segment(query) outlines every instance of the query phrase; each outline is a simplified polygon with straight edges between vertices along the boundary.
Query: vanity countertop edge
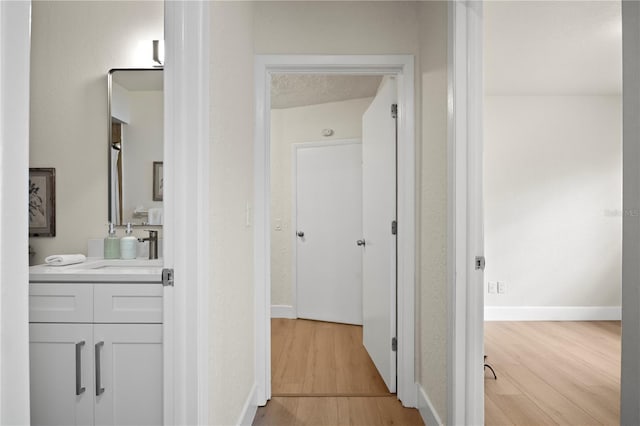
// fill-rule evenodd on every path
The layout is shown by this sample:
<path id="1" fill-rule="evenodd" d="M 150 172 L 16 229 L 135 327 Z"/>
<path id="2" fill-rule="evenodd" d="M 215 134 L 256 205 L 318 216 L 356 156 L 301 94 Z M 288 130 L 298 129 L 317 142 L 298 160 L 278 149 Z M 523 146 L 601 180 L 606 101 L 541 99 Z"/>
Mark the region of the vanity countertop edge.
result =
<path id="1" fill-rule="evenodd" d="M 101 258 L 87 258 L 86 262 L 65 266 L 37 265 L 29 267 L 29 283 L 58 283 L 62 282 L 77 283 L 94 283 L 101 282 L 124 283 L 128 282 L 141 283 L 162 283 L 162 259 L 150 260 L 145 259 L 125 260 L 109 260 Z"/>

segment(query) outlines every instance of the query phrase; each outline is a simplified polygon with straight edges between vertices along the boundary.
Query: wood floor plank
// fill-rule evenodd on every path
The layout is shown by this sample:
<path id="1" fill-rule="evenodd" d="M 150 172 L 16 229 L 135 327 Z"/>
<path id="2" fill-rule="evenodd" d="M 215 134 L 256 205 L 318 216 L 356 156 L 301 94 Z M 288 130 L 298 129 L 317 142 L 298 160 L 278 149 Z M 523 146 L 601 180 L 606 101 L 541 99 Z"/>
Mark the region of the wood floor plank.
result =
<path id="1" fill-rule="evenodd" d="M 599 424 L 619 424 L 620 366 L 620 322 L 608 321 L 589 322 L 485 322 L 485 351 L 498 376 L 498 380 L 493 380 L 489 373 L 485 373 L 485 424 L 490 425 L 513 424 L 551 424 L 576 425 Z"/>

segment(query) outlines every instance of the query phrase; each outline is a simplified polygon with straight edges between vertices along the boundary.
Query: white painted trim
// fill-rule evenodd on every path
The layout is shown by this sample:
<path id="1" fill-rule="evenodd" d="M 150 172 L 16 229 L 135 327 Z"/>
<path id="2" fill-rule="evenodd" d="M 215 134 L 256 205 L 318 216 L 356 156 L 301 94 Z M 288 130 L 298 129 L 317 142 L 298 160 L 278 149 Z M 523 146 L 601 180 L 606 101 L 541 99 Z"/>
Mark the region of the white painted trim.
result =
<path id="1" fill-rule="evenodd" d="M 29 159 L 29 98 L 31 1 L 13 2 L 0 1 L 0 328 L 0 424 L 22 425 L 30 423 L 28 317 L 28 216 L 27 212 L 28 198 L 27 194 Z"/>
<path id="2" fill-rule="evenodd" d="M 271 305 L 271 318 L 279 318 L 292 319 L 296 319 L 297 317 L 294 307 L 290 305 Z"/>
<path id="3" fill-rule="evenodd" d="M 208 310 L 208 289 L 210 285 L 209 178 L 209 96 L 209 1 L 195 0 L 187 2 L 165 1 L 165 32 L 166 60 L 164 76 L 165 110 L 165 131 L 164 166 L 165 198 L 164 255 L 165 267 L 175 269 L 175 287 L 165 287 L 163 340 L 164 352 L 164 425 L 208 424 L 209 405 L 208 382 L 209 345 L 208 338 L 209 315 Z"/>
<path id="4" fill-rule="evenodd" d="M 291 277 L 292 285 L 293 318 L 297 318 L 298 294 L 297 271 L 297 232 L 298 228 L 297 219 L 297 151 L 302 148 L 321 147 L 325 147 L 346 144 L 352 144 L 356 143 L 361 144 L 361 139 L 338 139 L 334 140 L 300 143 L 296 143 L 292 144 L 292 171 L 291 182 L 292 186 L 291 211 L 292 224 L 293 226 L 291 236 L 292 240 L 291 244 L 292 250 L 292 263 L 291 267 L 292 273 Z"/>
<path id="5" fill-rule="evenodd" d="M 417 393 L 418 397 L 417 402 L 417 407 L 425 425 L 434 426 L 443 426 L 444 424 L 441 420 L 438 414 L 430 400 L 427 395 L 425 391 L 420 384 L 417 384 Z"/>
<path id="6" fill-rule="evenodd" d="M 256 398 L 257 388 L 255 384 L 254 384 L 251 389 L 244 404 L 241 412 L 237 422 L 235 423 L 239 426 L 251 426 L 255 417 L 257 410 L 258 406 L 256 403 Z"/>
<path id="7" fill-rule="evenodd" d="M 622 348 L 620 425 L 633 425 L 640 424 L 640 350 L 640 286 L 640 269 L 638 261 L 640 257 L 640 217 L 637 212 L 640 207 L 640 171 L 638 167 L 640 160 L 640 129 L 637 124 L 640 111 L 640 3 L 633 1 L 622 1 L 623 85 L 623 209 L 625 213 L 623 219 L 622 280 Z"/>
<path id="8" fill-rule="evenodd" d="M 515 307 L 493 306 L 485 306 L 484 311 L 484 321 L 598 321 L 621 320 L 621 307 L 607 306 L 521 306 Z"/>
<path id="9" fill-rule="evenodd" d="M 448 285 L 449 291 L 448 358 L 448 424 L 480 425 L 484 423 L 483 334 L 483 272 L 474 269 L 474 257 L 483 255 L 482 208 L 482 106 L 483 99 L 482 78 L 482 2 L 458 0 L 449 3 L 448 25 L 449 29 L 449 92 L 448 203 Z"/>
<path id="10" fill-rule="evenodd" d="M 270 188 L 269 151 L 270 124 L 267 119 L 270 108 L 269 76 L 272 72 L 388 74 L 397 75 L 399 112 L 398 123 L 399 144 L 398 149 L 398 272 L 398 397 L 405 406 L 415 407 L 417 400 L 415 381 L 415 305 L 415 122 L 414 57 L 409 55 L 255 55 L 256 125 L 254 152 L 255 158 L 255 235 L 254 256 L 256 319 L 256 374 L 258 405 L 264 405 L 271 395 L 270 358 L 270 261 L 270 207 L 269 192 Z"/>

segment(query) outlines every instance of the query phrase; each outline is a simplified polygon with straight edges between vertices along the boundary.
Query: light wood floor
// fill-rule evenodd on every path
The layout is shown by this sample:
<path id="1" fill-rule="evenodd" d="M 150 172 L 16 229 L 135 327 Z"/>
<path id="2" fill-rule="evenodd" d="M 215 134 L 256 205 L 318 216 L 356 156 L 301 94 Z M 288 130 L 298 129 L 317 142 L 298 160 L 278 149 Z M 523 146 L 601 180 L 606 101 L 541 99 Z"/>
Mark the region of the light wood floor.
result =
<path id="1" fill-rule="evenodd" d="M 272 392 L 273 396 L 327 395 L 358 396 L 389 395 L 389 391 L 362 344 L 362 327 L 343 324 L 304 320 L 272 319 Z"/>
<path id="2" fill-rule="evenodd" d="M 485 369 L 485 425 L 537 425 L 550 424 L 573 425 L 619 425 L 621 323 L 612 321 L 592 322 L 576 322 L 485 322 L 485 352 L 488 356 L 487 362 L 495 369 L 498 379 L 494 381 L 489 371 Z"/>
<path id="3" fill-rule="evenodd" d="M 417 410 L 404 408 L 395 395 L 390 393 L 362 345 L 362 327 L 324 322 L 301 320 L 272 319 L 272 398 L 265 407 L 260 407 L 253 422 L 253 426 L 282 426 L 305 425 L 328 426 L 357 425 L 368 426 L 397 425 L 416 426 L 424 424 Z"/>

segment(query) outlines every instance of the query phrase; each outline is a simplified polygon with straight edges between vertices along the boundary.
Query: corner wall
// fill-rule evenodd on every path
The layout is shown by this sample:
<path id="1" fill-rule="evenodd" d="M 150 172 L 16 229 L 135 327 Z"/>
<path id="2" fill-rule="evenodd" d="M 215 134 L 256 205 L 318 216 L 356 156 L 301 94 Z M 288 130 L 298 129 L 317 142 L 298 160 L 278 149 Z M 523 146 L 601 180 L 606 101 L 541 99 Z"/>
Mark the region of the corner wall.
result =
<path id="1" fill-rule="evenodd" d="M 239 424 L 255 406 L 252 397 L 255 378 L 253 259 L 253 227 L 247 224 L 247 208 L 252 209 L 253 199 L 253 119 L 254 115 L 253 54 L 253 6 L 251 2 L 213 1 L 210 8 L 211 28 L 211 149 L 211 211 L 212 283 L 209 305 L 210 312 L 209 337 L 210 346 L 209 383 L 210 394 L 209 423 L 213 425 L 228 425 Z"/>

